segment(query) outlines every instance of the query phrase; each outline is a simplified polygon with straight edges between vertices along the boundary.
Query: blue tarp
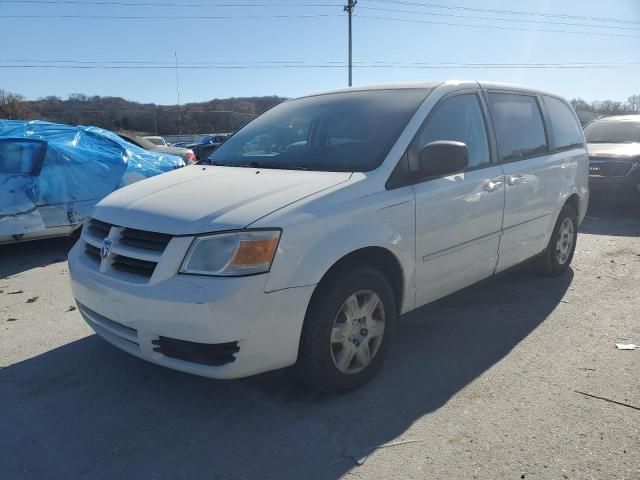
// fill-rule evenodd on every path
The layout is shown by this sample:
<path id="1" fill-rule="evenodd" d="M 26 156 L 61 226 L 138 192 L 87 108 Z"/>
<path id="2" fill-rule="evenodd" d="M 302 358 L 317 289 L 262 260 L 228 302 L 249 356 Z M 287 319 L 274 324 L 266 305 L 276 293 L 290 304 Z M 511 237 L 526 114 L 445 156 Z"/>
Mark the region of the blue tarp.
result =
<path id="1" fill-rule="evenodd" d="M 147 151 L 127 142 L 114 133 L 96 127 L 74 126 L 37 121 L 33 122 L 0 120 L 0 244 L 4 235 L 20 236 L 53 227 L 74 226 L 81 222 L 97 202 L 116 189 L 143 179 L 184 166 L 183 160 L 177 156 Z"/>

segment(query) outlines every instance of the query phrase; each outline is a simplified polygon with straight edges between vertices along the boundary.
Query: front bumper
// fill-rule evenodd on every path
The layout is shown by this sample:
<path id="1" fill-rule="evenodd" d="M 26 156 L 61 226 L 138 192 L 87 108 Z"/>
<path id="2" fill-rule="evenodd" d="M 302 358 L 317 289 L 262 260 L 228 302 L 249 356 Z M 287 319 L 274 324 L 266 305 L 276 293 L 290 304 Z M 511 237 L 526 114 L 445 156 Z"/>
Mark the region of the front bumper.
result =
<path id="1" fill-rule="evenodd" d="M 608 162 L 604 161 L 592 160 L 590 163 L 590 171 L 594 171 L 598 172 L 602 170 L 606 174 L 602 175 L 592 173 L 589 177 L 589 186 L 592 196 L 597 197 L 607 197 L 613 200 L 640 200 L 640 165 L 635 162 L 611 161 Z M 619 175 L 610 170 L 623 168 Z"/>
<path id="2" fill-rule="evenodd" d="M 314 286 L 300 287 L 265 293 L 266 275 L 230 278 L 183 275 L 177 274 L 156 282 L 139 284 L 123 281 L 100 272 L 85 253 L 83 240 L 79 240 L 69 254 L 69 267 L 73 292 L 81 314 L 96 333 L 120 349 L 150 362 L 185 372 L 215 378 L 239 378 L 292 365 L 297 359 L 300 335 L 306 311 Z M 186 344 L 191 342 L 208 345 L 213 349 L 221 348 L 233 357 L 229 362 L 202 362 L 198 358 L 175 354 L 175 344 Z M 171 349 L 161 348 L 163 341 L 171 343 Z"/>
<path id="3" fill-rule="evenodd" d="M 640 169 L 637 174 L 624 177 L 607 177 L 589 176 L 589 186 L 592 197 L 602 197 L 606 196 L 614 200 L 640 200 Z"/>

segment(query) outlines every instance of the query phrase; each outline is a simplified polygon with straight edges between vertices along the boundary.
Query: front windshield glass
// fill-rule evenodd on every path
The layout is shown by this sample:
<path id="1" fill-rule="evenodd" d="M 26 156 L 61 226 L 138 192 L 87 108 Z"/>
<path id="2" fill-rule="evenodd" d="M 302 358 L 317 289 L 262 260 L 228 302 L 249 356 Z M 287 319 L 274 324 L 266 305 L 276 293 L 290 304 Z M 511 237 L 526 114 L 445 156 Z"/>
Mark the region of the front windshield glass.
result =
<path id="1" fill-rule="evenodd" d="M 285 102 L 266 112 L 248 124 L 227 140 L 206 159 L 204 163 L 227 166 L 328 171 L 369 171 L 379 166 L 412 116 L 431 90 L 425 89 L 397 89 L 348 92 L 313 96 Z"/>
<path id="2" fill-rule="evenodd" d="M 596 121 L 592 123 L 585 128 L 585 135 L 588 143 L 633 143 L 640 142 L 640 119 L 636 121 Z"/>

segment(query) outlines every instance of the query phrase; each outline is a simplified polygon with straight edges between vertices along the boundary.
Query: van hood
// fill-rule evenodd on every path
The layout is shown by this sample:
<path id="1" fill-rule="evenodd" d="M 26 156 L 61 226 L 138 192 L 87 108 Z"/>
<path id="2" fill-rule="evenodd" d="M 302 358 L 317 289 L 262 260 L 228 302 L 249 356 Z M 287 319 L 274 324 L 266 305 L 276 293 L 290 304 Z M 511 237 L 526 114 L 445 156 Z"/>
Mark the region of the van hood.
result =
<path id="1" fill-rule="evenodd" d="M 613 157 L 624 158 L 640 156 L 640 143 L 590 143 L 588 146 L 589 155 L 593 157 Z"/>
<path id="2" fill-rule="evenodd" d="M 349 180 L 352 174 L 348 172 L 324 172 L 193 165 L 139 182 L 116 191 L 98 203 L 93 214 L 94 218 L 116 225 L 175 235 L 196 234 L 243 228 L 274 211 L 314 194 Z"/>

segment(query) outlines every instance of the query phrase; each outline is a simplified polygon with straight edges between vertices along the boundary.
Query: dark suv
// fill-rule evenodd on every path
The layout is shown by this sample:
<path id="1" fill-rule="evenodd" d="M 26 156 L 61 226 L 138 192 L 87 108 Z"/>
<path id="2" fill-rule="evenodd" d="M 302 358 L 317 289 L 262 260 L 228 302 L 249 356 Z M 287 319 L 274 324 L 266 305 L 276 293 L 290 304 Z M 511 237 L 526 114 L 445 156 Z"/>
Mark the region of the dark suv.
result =
<path id="1" fill-rule="evenodd" d="M 590 162 L 589 173 L 589 183 L 591 194 L 595 196 L 605 196 L 617 200 L 633 200 L 640 201 L 640 114 L 636 115 L 612 116 L 596 120 L 585 127 L 585 134 L 588 144 Z"/>

